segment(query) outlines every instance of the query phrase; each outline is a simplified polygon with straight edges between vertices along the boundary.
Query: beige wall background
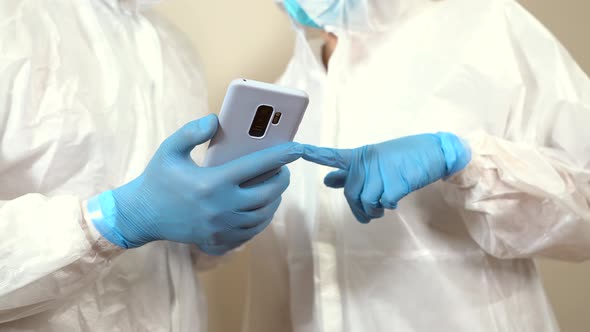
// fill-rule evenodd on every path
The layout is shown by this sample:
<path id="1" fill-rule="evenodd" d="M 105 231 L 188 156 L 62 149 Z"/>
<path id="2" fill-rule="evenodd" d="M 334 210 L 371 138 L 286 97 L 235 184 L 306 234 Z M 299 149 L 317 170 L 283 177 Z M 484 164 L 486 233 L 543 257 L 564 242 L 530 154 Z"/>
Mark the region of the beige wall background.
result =
<path id="1" fill-rule="evenodd" d="M 278 77 L 287 63 L 292 51 L 293 40 L 288 19 L 277 8 L 272 0 L 199 0 L 167 0 L 158 9 L 188 35 L 200 53 L 209 83 L 211 110 L 217 112 L 223 99 L 225 89 L 233 78 L 242 77 L 271 82 Z M 549 261 L 541 261 L 540 266 L 548 294 L 553 305 L 563 332 L 590 332 L 590 263 L 580 264 L 571 264 Z M 590 0 L 521 0 L 520 2 L 542 21 L 565 45 L 586 71 L 590 74 Z M 231 258 L 226 265 L 202 275 L 209 300 L 210 332 L 239 331 L 244 299 L 244 281 L 242 277 L 246 270 L 249 254 L 247 250 Z"/>

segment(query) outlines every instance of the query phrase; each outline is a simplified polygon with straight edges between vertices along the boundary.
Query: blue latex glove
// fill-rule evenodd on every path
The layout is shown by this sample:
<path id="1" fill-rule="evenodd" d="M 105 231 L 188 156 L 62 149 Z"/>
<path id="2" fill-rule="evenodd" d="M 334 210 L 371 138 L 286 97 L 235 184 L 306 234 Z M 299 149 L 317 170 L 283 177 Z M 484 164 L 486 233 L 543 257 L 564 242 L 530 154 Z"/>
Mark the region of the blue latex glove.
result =
<path id="1" fill-rule="evenodd" d="M 187 124 L 163 142 L 143 173 L 138 178 L 123 186 L 101 194 L 87 204 L 92 216 L 94 210 L 101 211 L 103 216 L 93 219 L 95 226 L 106 239 L 123 248 L 135 248 L 152 241 L 161 240 L 195 244 L 207 254 L 221 255 L 247 241 L 263 230 L 270 222 L 281 201 L 281 196 L 289 184 L 289 171 L 284 165 L 300 158 L 304 148 L 300 144 L 290 143 L 251 154 L 217 167 L 205 168 L 199 167 L 189 156 L 194 147 L 207 141 L 213 136 L 217 128 L 217 118 L 212 115 Z M 253 177 L 278 168 L 280 172 L 264 182 L 245 188 L 239 185 Z"/>
<path id="2" fill-rule="evenodd" d="M 344 188 L 344 194 L 355 217 L 362 223 L 367 223 L 372 219 L 381 218 L 384 214 L 384 209 L 395 209 L 399 201 L 408 194 L 436 181 L 449 176 L 461 170 L 467 165 L 471 158 L 470 150 L 457 136 L 447 133 L 438 133 L 405 137 L 373 145 L 369 145 L 354 149 L 338 149 L 324 148 L 306 145 L 303 158 L 314 163 L 341 169 L 327 175 L 324 181 L 327 186 L 334 188 Z"/>

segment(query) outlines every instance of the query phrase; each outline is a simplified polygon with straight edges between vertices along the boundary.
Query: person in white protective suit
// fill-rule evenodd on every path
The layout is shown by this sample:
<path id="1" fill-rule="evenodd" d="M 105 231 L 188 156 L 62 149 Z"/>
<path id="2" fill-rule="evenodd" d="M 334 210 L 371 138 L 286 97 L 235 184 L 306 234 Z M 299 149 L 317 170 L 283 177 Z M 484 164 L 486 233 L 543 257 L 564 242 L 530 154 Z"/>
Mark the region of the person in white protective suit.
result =
<path id="1" fill-rule="evenodd" d="M 522 332 L 559 331 L 532 258 L 542 257 L 581 262 L 590 258 L 590 96 L 590 80 L 550 32 L 514 0 L 357 0 L 343 1 L 285 0 L 283 5 L 295 22 L 296 47 L 280 83 L 310 92 L 310 104 L 295 140 L 309 144 L 303 158 L 340 169 L 323 179 L 331 169 L 300 161 L 292 165 L 293 181 L 272 226 L 253 242 L 245 330 L 249 331 L 466 331 Z M 337 38 L 337 44 L 330 57 L 330 43 L 315 39 L 306 25 L 327 30 Z M 450 141 L 453 149 L 440 145 Z"/>
<path id="2" fill-rule="evenodd" d="M 258 152 L 219 167 L 201 168 L 191 158 L 192 148 L 207 141 L 216 132 L 217 118 L 211 115 L 195 121 L 207 113 L 205 83 L 188 44 L 161 20 L 138 11 L 147 1 L 91 0 L 10 0 L 0 4 L 0 331 L 206 331 L 206 315 L 202 292 L 196 278 L 197 266 L 209 266 L 221 255 L 249 240 L 268 225 L 289 182 L 289 171 L 285 168 L 262 184 L 241 189 L 241 183 L 257 175 L 279 167 L 301 156 L 303 146 L 290 144 Z"/>

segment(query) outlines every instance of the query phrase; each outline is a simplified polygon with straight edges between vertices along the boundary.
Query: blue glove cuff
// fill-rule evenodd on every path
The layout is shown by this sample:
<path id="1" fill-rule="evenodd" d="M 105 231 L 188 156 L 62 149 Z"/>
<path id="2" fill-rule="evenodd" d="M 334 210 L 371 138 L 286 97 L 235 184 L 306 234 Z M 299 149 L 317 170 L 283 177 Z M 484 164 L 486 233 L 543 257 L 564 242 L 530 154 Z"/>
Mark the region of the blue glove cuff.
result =
<path id="1" fill-rule="evenodd" d="M 464 169 L 471 160 L 471 151 L 467 143 L 455 135 L 450 133 L 440 132 L 436 134 L 439 138 L 441 142 L 441 146 L 444 156 L 447 170 L 446 177 L 448 177 Z"/>
<path id="2" fill-rule="evenodd" d="M 88 200 L 87 207 L 88 212 L 95 227 L 101 234 L 105 238 L 112 243 L 125 249 L 129 249 L 129 245 L 119 233 L 116 229 L 116 206 L 112 191 L 106 191 Z"/>

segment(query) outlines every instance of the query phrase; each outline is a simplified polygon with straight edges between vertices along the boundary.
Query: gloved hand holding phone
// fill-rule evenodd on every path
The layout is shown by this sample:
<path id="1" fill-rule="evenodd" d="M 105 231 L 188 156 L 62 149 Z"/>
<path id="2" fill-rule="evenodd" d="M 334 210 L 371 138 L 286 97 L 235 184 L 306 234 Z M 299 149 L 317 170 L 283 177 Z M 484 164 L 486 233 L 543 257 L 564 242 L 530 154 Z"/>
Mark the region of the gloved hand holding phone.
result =
<path id="1" fill-rule="evenodd" d="M 185 243 L 193 243 L 208 254 L 221 255 L 247 241 L 263 230 L 270 222 L 281 201 L 281 195 L 289 185 L 290 174 L 285 165 L 299 158 L 304 148 L 296 143 L 288 143 L 253 153 L 216 167 L 200 167 L 190 158 L 190 153 L 196 146 L 206 142 L 215 134 L 218 124 L 216 116 L 210 115 L 199 120 L 190 122 L 164 141 L 142 174 L 134 180 L 116 189 L 102 193 L 88 203 L 89 210 L 96 209 L 102 211 L 102 217 L 92 219 L 95 226 L 109 241 L 123 248 L 135 248 L 156 240 L 166 240 Z M 254 177 L 277 168 L 281 171 L 267 181 L 245 188 L 239 185 Z"/>

